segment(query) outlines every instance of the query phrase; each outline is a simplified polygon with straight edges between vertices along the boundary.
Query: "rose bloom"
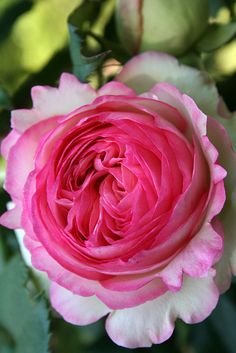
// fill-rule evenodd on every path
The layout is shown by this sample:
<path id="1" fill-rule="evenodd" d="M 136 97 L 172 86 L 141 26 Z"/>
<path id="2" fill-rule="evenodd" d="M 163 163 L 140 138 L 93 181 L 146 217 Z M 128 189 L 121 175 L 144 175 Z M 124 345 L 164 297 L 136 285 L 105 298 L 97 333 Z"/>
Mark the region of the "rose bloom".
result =
<path id="1" fill-rule="evenodd" d="M 2 144 L 2 153 L 7 161 L 7 171 L 5 187 L 16 207 L 1 216 L 1 224 L 14 229 L 21 228 L 25 232 L 24 243 L 30 252 L 33 266 L 47 273 L 51 283 L 50 295 L 52 306 L 69 322 L 79 325 L 89 324 L 107 315 L 106 330 L 111 339 L 118 344 L 129 348 L 150 346 L 154 343 L 161 343 L 171 336 L 176 318 L 180 318 L 187 323 L 197 323 L 206 318 L 216 306 L 220 293 L 228 289 L 232 273 L 236 273 L 235 255 L 236 239 L 234 235 L 236 166 L 234 153 L 225 129 L 219 121 L 228 123 L 228 119 L 221 119 L 218 113 L 224 111 L 224 106 L 213 84 L 206 75 L 192 68 L 179 65 L 176 59 L 165 54 L 148 52 L 135 57 L 126 64 L 114 81 L 106 84 L 96 92 L 87 84 L 80 83 L 73 75 L 65 73 L 61 76 L 59 88 L 35 86 L 32 90 L 33 108 L 29 110 L 15 110 L 12 114 L 12 130 Z"/>

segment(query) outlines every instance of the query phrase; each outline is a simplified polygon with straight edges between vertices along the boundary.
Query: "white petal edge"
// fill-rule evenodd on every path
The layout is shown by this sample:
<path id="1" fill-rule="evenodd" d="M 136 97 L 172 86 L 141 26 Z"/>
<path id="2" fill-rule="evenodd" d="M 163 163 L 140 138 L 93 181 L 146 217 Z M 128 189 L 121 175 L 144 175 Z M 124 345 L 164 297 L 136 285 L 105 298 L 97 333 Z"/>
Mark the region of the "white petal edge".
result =
<path id="1" fill-rule="evenodd" d="M 176 293 L 169 292 L 153 301 L 149 301 L 136 307 L 127 309 L 113 311 L 109 316 L 106 322 L 106 330 L 111 339 L 117 344 L 128 348 L 149 347 L 153 344 L 161 343 L 165 341 L 172 335 L 174 328 L 174 323 L 177 318 L 181 318 L 185 323 L 196 323 L 201 321 L 208 317 L 218 302 L 219 293 L 213 279 L 214 273 L 210 272 L 207 278 L 195 279 L 189 277 L 185 277 L 182 289 Z"/>
<path id="2" fill-rule="evenodd" d="M 136 56 L 126 63 L 120 73 L 117 75 L 116 80 L 124 83 L 128 86 L 134 89 L 137 93 L 141 94 L 148 91 L 156 84 L 160 82 L 169 82 L 194 99 L 204 113 L 214 116 L 219 115 L 219 110 L 220 99 L 215 85 L 207 73 L 199 71 L 197 69 L 180 64 L 176 58 L 164 53 L 150 51 Z"/>
<path id="3" fill-rule="evenodd" d="M 230 286 L 232 274 L 236 276 L 236 216 L 235 218 L 236 210 L 236 154 L 232 147 L 230 139 L 224 127 L 217 124 L 213 118 L 208 118 L 208 134 L 211 140 L 217 148 L 219 152 L 219 162 L 227 171 L 227 176 L 225 180 L 225 187 L 227 196 L 225 205 L 219 217 L 219 218 L 223 225 L 224 231 L 224 249 L 223 254 L 220 260 L 216 265 L 216 282 L 221 292 L 225 292 Z M 229 126 L 232 130 L 235 123 L 236 117 L 229 121 Z M 227 125 L 227 119 L 226 121 L 226 127 Z"/>
<path id="4" fill-rule="evenodd" d="M 56 283 L 52 281 L 50 291 L 50 297 L 52 305 L 57 312 L 60 313 L 65 320 L 73 324 L 80 325 L 86 325 L 95 322 L 104 316 L 108 314 L 111 310 L 95 296 L 84 297 L 74 294 L 70 291 L 60 286 Z"/>
<path id="5" fill-rule="evenodd" d="M 88 84 L 80 83 L 78 79 L 74 75 L 67 73 L 63 73 L 61 76 L 58 88 L 46 86 L 36 86 L 32 88 L 31 93 L 33 104 L 33 108 L 30 110 L 23 109 L 12 111 L 12 127 L 18 131 L 23 132 L 30 127 L 42 120 L 55 116 L 65 115 L 82 106 L 92 102 L 96 97 L 96 91 Z"/>

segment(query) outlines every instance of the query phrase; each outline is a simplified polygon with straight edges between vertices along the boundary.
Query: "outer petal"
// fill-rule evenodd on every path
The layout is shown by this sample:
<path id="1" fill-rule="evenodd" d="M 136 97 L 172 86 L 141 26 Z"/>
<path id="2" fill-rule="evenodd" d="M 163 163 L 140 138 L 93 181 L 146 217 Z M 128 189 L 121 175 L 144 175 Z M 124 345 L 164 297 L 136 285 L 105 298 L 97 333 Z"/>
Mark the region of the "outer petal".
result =
<path id="1" fill-rule="evenodd" d="M 192 97 L 203 111 L 207 114 L 214 116 L 218 115 L 218 107 L 220 102 L 217 90 L 213 82 L 207 74 L 187 66 L 179 64 L 177 60 L 173 57 L 163 53 L 151 52 L 146 52 L 135 57 L 126 64 L 116 78 L 117 80 L 126 84 L 140 94 L 150 90 L 157 82 L 165 82 L 172 83 L 182 91 Z"/>
<path id="2" fill-rule="evenodd" d="M 167 103 L 176 108 L 186 119 L 197 135 L 205 156 L 208 160 L 211 171 L 212 182 L 214 185 L 212 189 L 211 201 L 209 209 L 201 228 L 198 232 L 185 248 L 171 262 L 160 274 L 165 283 L 174 290 L 181 286 L 182 276 L 183 272 L 193 277 L 200 277 L 205 276 L 214 263 L 218 260 L 222 252 L 222 248 L 223 244 L 221 235 L 217 233 L 212 225 L 214 217 L 221 211 L 225 201 L 225 192 L 223 182 L 227 172 L 220 166 L 217 163 L 218 154 L 215 148 L 206 136 L 207 130 L 207 118 L 199 109 L 192 99 L 186 95 L 181 93 L 176 87 L 166 83 L 161 83 L 154 86 L 150 91 L 163 102 Z"/>
<path id="3" fill-rule="evenodd" d="M 5 160 L 7 160 L 10 149 L 14 146 L 15 142 L 16 143 L 20 136 L 20 134 L 14 130 L 12 130 L 6 137 L 2 142 L 1 145 L 1 153 Z"/>
<path id="4" fill-rule="evenodd" d="M 116 343 L 122 346 L 130 348 L 143 347 L 149 347 L 154 343 L 161 343 L 170 337 L 174 329 L 174 322 L 176 318 L 180 318 L 187 323 L 196 323 L 202 321 L 210 314 L 217 304 L 219 294 L 214 282 L 212 273 L 209 273 L 208 277 L 199 279 L 194 279 L 186 277 L 182 289 L 177 293 L 173 293 L 169 292 L 159 298 L 136 307 L 112 312 L 109 316 L 106 323 L 106 329 L 111 339 Z"/>
<path id="5" fill-rule="evenodd" d="M 152 88 L 150 92 L 155 94 L 162 101 L 176 108 L 188 121 L 190 126 L 192 125 L 193 129 L 197 135 L 200 143 L 202 147 L 203 152 L 208 160 L 212 175 L 212 179 L 214 183 L 218 183 L 220 180 L 224 179 L 227 173 L 223 168 L 216 163 L 219 154 L 215 147 L 209 140 L 207 136 L 207 117 L 199 108 L 196 104 L 190 97 L 186 95 L 181 93 L 176 87 L 167 83 L 161 83 L 156 85 Z M 223 201 L 222 207 L 224 203 Z"/>
<path id="6" fill-rule="evenodd" d="M 98 96 L 111 95 L 126 95 L 130 97 L 135 96 L 136 96 L 136 94 L 134 90 L 125 85 L 120 82 L 114 81 L 110 81 L 112 82 L 109 82 L 103 86 L 98 90 Z"/>
<path id="7" fill-rule="evenodd" d="M 160 295 L 160 292 L 164 293 L 167 289 L 160 285 L 158 281 L 154 281 L 142 289 L 131 292 L 122 291 L 122 292 L 112 291 L 101 286 L 101 284 L 97 281 L 84 278 L 64 268 L 49 255 L 43 246 L 41 246 L 38 242 L 33 240 L 26 235 L 24 242 L 26 246 L 30 251 L 32 256 L 32 263 L 35 268 L 47 272 L 49 278 L 63 287 L 76 294 L 81 295 L 86 297 L 95 295 L 103 302 L 112 309 L 118 309 L 136 306 L 142 303 L 146 300 L 155 298 Z"/>
<path id="8" fill-rule="evenodd" d="M 57 125 L 56 119 L 48 119 L 47 123 L 41 123 L 36 125 L 31 128 L 24 134 L 19 138 L 15 144 L 11 149 L 8 156 L 7 170 L 6 183 L 6 190 L 13 196 L 20 200 L 22 200 L 23 189 L 28 176 L 31 171 L 34 167 L 34 160 L 39 141 L 42 136 L 52 129 Z"/>
<path id="9" fill-rule="evenodd" d="M 22 203 L 18 201 L 15 201 L 14 203 L 15 207 L 7 211 L 3 214 L 0 217 L 0 224 L 10 229 L 16 229 L 21 227 L 21 221 L 22 207 Z"/>
<path id="10" fill-rule="evenodd" d="M 182 279 L 183 273 L 185 273 L 192 277 L 202 277 L 206 276 L 208 271 L 217 260 L 222 252 L 222 248 L 223 242 L 221 236 L 213 229 L 212 224 L 206 223 L 199 232 L 190 242 L 170 263 L 160 274 L 161 278 L 163 279 L 164 283 L 168 284 L 169 288 L 175 291 L 176 289 L 178 290 L 181 286 Z"/>
<path id="11" fill-rule="evenodd" d="M 47 294 L 49 290 L 49 286 L 50 282 L 47 276 L 47 274 L 41 271 L 39 271 L 33 267 L 32 266 L 31 259 L 31 255 L 27 248 L 25 246 L 23 241 L 24 237 L 24 231 L 21 229 L 15 229 L 15 234 L 20 248 L 21 254 L 27 266 L 31 267 L 36 277 L 41 285 L 41 288 L 45 290 L 45 291 Z"/>
<path id="12" fill-rule="evenodd" d="M 6 191 L 8 191 L 16 207 L 4 213 L 0 218 L 0 223 L 5 226 L 12 229 L 21 228 L 22 226 L 21 222 L 23 190 L 28 176 L 34 166 L 34 160 L 35 154 L 40 138 L 49 131 L 54 128 L 57 123 L 57 119 L 48 119 L 47 124 L 40 123 L 27 130 L 26 133 L 21 136 L 13 130 L 14 133 L 10 134 L 3 142 L 4 143 L 2 147 L 8 160 L 5 186 Z"/>
<path id="13" fill-rule="evenodd" d="M 223 292 L 229 288 L 232 274 L 236 275 L 236 216 L 235 218 L 236 210 L 236 155 L 232 148 L 230 140 L 224 128 L 217 123 L 213 118 L 208 118 L 208 132 L 209 136 L 219 151 L 219 163 L 225 167 L 228 173 L 225 182 L 225 186 L 227 197 L 225 206 L 220 216 L 220 218 L 224 228 L 224 253 L 220 260 L 216 266 L 217 272 L 216 277 L 216 281 L 219 288 Z M 234 124 L 235 120 L 231 123 Z"/>
<path id="14" fill-rule="evenodd" d="M 59 88 L 54 88 L 47 86 L 37 86 L 33 87 L 31 92 L 33 103 L 33 109 L 29 110 L 16 110 L 12 112 L 12 125 L 17 131 L 22 132 L 42 120 L 55 116 L 67 114 L 79 107 L 86 104 L 91 103 L 96 96 L 95 90 L 89 85 L 80 83 L 75 76 L 67 73 L 63 73 L 60 79 Z"/>
<path id="15" fill-rule="evenodd" d="M 102 317 L 109 313 L 111 310 L 96 297 L 97 296 L 84 297 L 76 295 L 52 281 L 50 293 L 50 297 L 52 305 L 63 317 L 67 321 L 73 324 L 82 325 L 86 325 L 94 322 L 98 320 Z"/>

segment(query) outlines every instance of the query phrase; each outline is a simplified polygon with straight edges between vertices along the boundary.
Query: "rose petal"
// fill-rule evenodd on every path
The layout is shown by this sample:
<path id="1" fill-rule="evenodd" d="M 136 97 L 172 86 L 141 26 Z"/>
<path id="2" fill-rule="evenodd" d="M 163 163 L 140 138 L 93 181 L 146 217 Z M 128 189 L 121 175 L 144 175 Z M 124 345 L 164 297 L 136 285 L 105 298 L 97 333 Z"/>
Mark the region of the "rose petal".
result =
<path id="1" fill-rule="evenodd" d="M 16 131 L 14 130 L 13 129 L 1 143 L 1 153 L 5 160 L 7 160 L 10 149 L 15 145 L 20 136 L 20 134 Z"/>
<path id="2" fill-rule="evenodd" d="M 185 277 L 183 286 L 178 293 L 172 293 L 168 292 L 159 298 L 133 308 L 114 311 L 109 316 L 106 322 L 106 329 L 108 334 L 113 341 L 119 345 L 129 348 L 145 347 L 149 347 L 154 343 L 162 343 L 170 337 L 174 329 L 174 322 L 176 318 L 180 318 L 187 323 L 196 323 L 205 319 L 212 311 L 215 307 L 217 303 L 219 295 L 217 288 L 214 282 L 212 272 L 207 277 L 199 279 L 194 279 Z"/>
<path id="3" fill-rule="evenodd" d="M 183 92 L 192 97 L 203 111 L 207 114 L 214 116 L 218 115 L 219 96 L 214 83 L 206 73 L 178 63 L 177 59 L 164 53 L 152 52 L 148 52 L 138 55 L 125 64 L 123 68 L 116 78 L 119 81 L 124 83 L 135 90 L 139 94 L 149 91 L 157 82 L 167 82 L 173 84 Z"/>
<path id="4" fill-rule="evenodd" d="M 19 137 L 14 145 L 10 150 L 8 158 L 6 180 L 6 190 L 14 197 L 20 200 L 22 199 L 23 189 L 27 178 L 30 172 L 34 166 L 34 161 L 35 155 L 38 145 L 40 138 L 46 133 L 55 127 L 57 123 L 56 119 L 50 119 L 46 122 L 48 123 L 42 122 L 27 130 L 21 137 Z"/>
<path id="5" fill-rule="evenodd" d="M 0 224 L 10 229 L 14 229 L 21 228 L 21 222 L 22 206 L 21 202 L 17 201 L 15 201 L 14 204 L 15 204 L 14 208 L 6 212 L 0 216 Z"/>
<path id="6" fill-rule="evenodd" d="M 229 288 L 232 274 L 236 275 L 236 235 L 235 237 L 236 221 L 235 215 L 236 209 L 236 155 L 232 148 L 231 142 L 223 126 L 220 126 L 214 118 L 208 117 L 208 132 L 209 136 L 219 151 L 219 163 L 224 166 L 227 171 L 227 175 L 225 182 L 226 195 L 227 195 L 225 207 L 220 215 L 220 219 L 223 225 L 224 231 L 224 250 L 223 255 L 220 260 L 216 265 L 216 282 L 222 293 Z"/>
<path id="7" fill-rule="evenodd" d="M 135 91 L 122 83 L 117 81 L 113 81 L 109 82 L 100 88 L 97 93 L 98 96 L 111 95 L 124 95 L 132 97 L 132 96 L 136 96 L 136 95 Z"/>
<path id="8" fill-rule="evenodd" d="M 50 297 L 52 305 L 63 317 L 67 321 L 73 324 L 80 325 L 85 325 L 90 324 L 98 320 L 102 317 L 109 313 L 111 310 L 95 296 L 85 297 L 73 294 L 72 292 L 60 286 L 56 282 L 51 282 Z"/>
<path id="9" fill-rule="evenodd" d="M 64 115 L 69 113 L 81 106 L 92 102 L 96 97 L 96 91 L 89 85 L 80 83 L 76 77 L 68 73 L 63 73 L 60 79 L 59 88 L 55 88 L 47 86 L 37 86 L 33 87 L 31 92 L 33 103 L 33 109 L 29 110 L 15 110 L 12 114 L 12 125 L 17 131 L 22 132 L 42 120 L 56 116 Z"/>

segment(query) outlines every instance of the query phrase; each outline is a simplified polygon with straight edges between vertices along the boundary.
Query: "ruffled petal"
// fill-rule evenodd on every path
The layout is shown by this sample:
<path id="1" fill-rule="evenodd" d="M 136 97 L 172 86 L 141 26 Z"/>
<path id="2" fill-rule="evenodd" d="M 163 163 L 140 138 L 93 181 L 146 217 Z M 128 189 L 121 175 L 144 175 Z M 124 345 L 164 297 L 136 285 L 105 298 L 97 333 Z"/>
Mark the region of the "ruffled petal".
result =
<path id="1" fill-rule="evenodd" d="M 136 94 L 134 90 L 120 82 L 116 81 L 112 81 L 110 82 L 109 82 L 100 88 L 97 93 L 98 96 L 111 95 L 120 95 L 131 96 L 136 96 Z"/>
<path id="2" fill-rule="evenodd" d="M 51 282 L 50 297 L 52 305 L 56 311 L 57 311 L 62 315 L 65 320 L 73 324 L 80 325 L 86 325 L 95 322 L 104 316 L 108 314 L 111 310 L 96 297 L 97 296 L 84 297 L 74 294 L 70 291 L 60 286 L 56 282 Z"/>
<path id="3" fill-rule="evenodd" d="M 171 290 L 177 290 L 182 286 L 182 281 L 183 273 L 185 273 L 192 277 L 202 277 L 206 276 L 208 272 L 211 267 L 219 258 L 222 252 L 223 241 L 222 236 L 217 233 L 214 229 L 210 223 L 206 223 L 199 232 L 190 242 L 170 263 L 164 270 L 160 272 L 160 276 L 164 282 L 168 285 Z"/>
<path id="4" fill-rule="evenodd" d="M 174 329 L 174 323 L 177 318 L 181 318 L 185 323 L 196 323 L 205 319 L 212 311 L 215 307 L 217 303 L 219 295 L 218 290 L 213 279 L 213 274 L 211 271 L 207 277 L 199 279 L 195 279 L 187 277 L 184 280 L 183 286 L 178 293 L 167 293 L 159 298 L 136 307 L 112 312 L 109 316 L 106 322 L 106 329 L 108 334 L 113 341 L 119 345 L 129 348 L 144 347 L 149 347 L 153 344 L 162 343 L 170 337 Z"/>
<path id="5" fill-rule="evenodd" d="M 33 108 L 30 110 L 15 110 L 12 114 L 12 126 L 19 132 L 23 132 L 30 127 L 42 120 L 56 116 L 60 116 L 71 112 L 81 106 L 92 102 L 96 96 L 96 91 L 89 85 L 80 83 L 76 77 L 68 73 L 62 73 L 60 80 L 59 87 L 55 88 L 47 86 L 37 86 L 33 87 L 31 92 L 33 103 Z"/>
<path id="6" fill-rule="evenodd" d="M 113 291 L 105 288 L 97 281 L 84 278 L 70 271 L 63 267 L 50 256 L 45 249 L 39 242 L 35 241 L 27 235 L 24 237 L 24 243 L 29 250 L 32 256 L 32 264 L 38 270 L 47 272 L 49 278 L 72 293 L 86 297 L 95 295 L 111 309 L 119 309 L 136 306 L 143 302 L 154 298 L 166 292 L 167 288 L 161 284 L 159 280 L 153 281 L 141 289 L 132 291 Z"/>
<path id="7" fill-rule="evenodd" d="M 16 140 L 16 142 L 9 152 L 8 158 L 6 178 L 5 186 L 7 191 L 11 194 L 11 196 L 17 199 L 22 200 L 23 191 L 25 183 L 29 174 L 34 167 L 34 160 L 36 151 L 38 147 L 39 141 L 42 136 L 55 127 L 57 123 L 55 119 L 49 119 L 46 124 L 42 122 L 34 126 L 30 129 L 24 134 Z"/>
<path id="8" fill-rule="evenodd" d="M 216 267 L 216 282 L 222 293 L 229 288 L 232 274 L 236 275 L 236 224 L 236 220 L 235 216 L 236 212 L 236 155 L 232 148 L 231 142 L 227 133 L 223 126 L 218 124 L 216 120 L 210 117 L 208 119 L 208 134 L 211 140 L 217 148 L 219 152 L 219 162 L 227 171 L 227 176 L 225 180 L 226 198 L 226 203 L 224 209 L 220 215 L 220 219 L 223 225 L 224 231 L 224 251 L 222 256 Z"/>
<path id="9" fill-rule="evenodd" d="M 13 130 L 12 130 L 2 142 L 1 145 L 1 153 L 5 160 L 7 160 L 10 149 L 14 146 L 18 139 L 19 139 L 20 135 L 17 131 Z"/>
<path id="10" fill-rule="evenodd" d="M 124 83 L 135 90 L 139 94 L 149 91 L 157 82 L 167 82 L 173 84 L 183 92 L 187 94 L 194 99 L 201 109 L 207 114 L 215 116 L 219 114 L 219 105 L 220 99 L 214 83 L 206 73 L 184 65 L 181 65 L 175 58 L 164 53 L 152 52 L 145 52 L 145 53 L 138 55 L 125 64 L 123 68 L 116 78 L 119 81 Z"/>
<path id="11" fill-rule="evenodd" d="M 14 229 L 21 228 L 21 221 L 22 207 L 22 203 L 20 202 L 14 202 L 14 207 L 6 212 L 0 216 L 0 224 L 10 229 Z"/>

